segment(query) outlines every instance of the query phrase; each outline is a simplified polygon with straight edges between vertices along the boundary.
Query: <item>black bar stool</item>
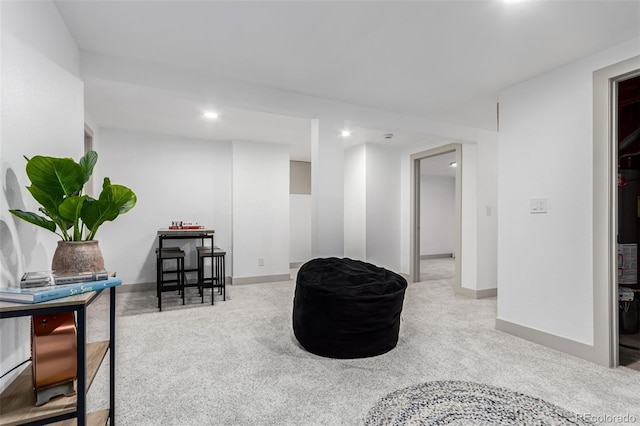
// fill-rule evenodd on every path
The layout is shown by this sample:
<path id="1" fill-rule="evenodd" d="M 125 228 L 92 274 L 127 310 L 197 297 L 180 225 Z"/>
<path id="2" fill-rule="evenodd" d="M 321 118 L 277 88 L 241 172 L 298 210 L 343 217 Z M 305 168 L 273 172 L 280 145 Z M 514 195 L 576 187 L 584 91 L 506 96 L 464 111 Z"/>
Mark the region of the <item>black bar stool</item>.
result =
<path id="1" fill-rule="evenodd" d="M 226 301 L 226 280 L 225 261 L 226 251 L 216 247 L 213 248 L 205 246 L 197 248 L 197 265 L 198 281 L 202 288 L 201 292 L 202 302 L 204 301 L 204 288 L 212 288 L 212 295 L 211 304 L 214 305 L 214 289 L 217 288 L 219 293 L 223 295 L 223 301 Z M 211 277 L 205 278 L 204 267 L 204 258 L 211 258 Z"/>
<path id="2" fill-rule="evenodd" d="M 185 282 L 184 259 L 186 253 L 177 247 L 163 247 L 160 252 L 156 247 L 157 266 L 156 264 L 157 276 L 157 294 L 159 311 L 162 311 L 162 292 L 176 290 L 178 291 L 182 298 L 182 304 L 185 305 L 185 293 L 184 288 Z M 175 260 L 176 264 L 175 269 L 169 270 L 164 269 L 164 260 Z M 165 274 L 174 274 L 176 275 L 175 279 L 165 279 Z M 167 284 L 176 283 L 173 285 L 167 285 Z"/>

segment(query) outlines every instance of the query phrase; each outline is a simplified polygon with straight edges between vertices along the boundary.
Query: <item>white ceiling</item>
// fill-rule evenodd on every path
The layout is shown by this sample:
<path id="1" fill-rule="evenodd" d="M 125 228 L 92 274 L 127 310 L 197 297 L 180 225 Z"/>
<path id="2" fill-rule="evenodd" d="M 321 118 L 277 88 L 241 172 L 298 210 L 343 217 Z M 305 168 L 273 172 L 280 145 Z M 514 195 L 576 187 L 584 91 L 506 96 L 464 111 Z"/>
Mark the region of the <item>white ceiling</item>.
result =
<path id="1" fill-rule="evenodd" d="M 495 108 L 499 90 L 597 51 L 640 36 L 640 1 L 536 1 L 509 3 L 496 0 L 456 1 L 318 1 L 279 2 L 271 1 L 54 1 L 82 52 L 139 60 L 251 84 L 477 128 L 495 129 Z M 219 140 L 238 139 L 275 141 L 292 144 L 292 158 L 297 148 L 305 150 L 299 156 L 308 155 L 309 120 L 223 107 L 213 99 L 196 99 L 183 93 L 174 93 L 104 81 L 92 81 L 86 85 L 87 111 L 101 125 Z M 205 123 L 199 115 L 207 105 L 215 105 L 222 115 L 217 123 Z M 379 138 L 386 131 L 378 130 L 368 136 Z M 396 143 L 404 137 L 396 133 Z"/>
<path id="2" fill-rule="evenodd" d="M 451 162 L 455 162 L 455 152 L 449 152 L 430 157 L 427 157 L 420 160 L 420 172 L 422 176 L 455 177 L 455 168 L 451 166 Z"/>
<path id="3" fill-rule="evenodd" d="M 222 106 L 213 103 L 209 100 L 182 93 L 110 81 L 91 80 L 85 83 L 85 105 L 91 116 L 99 122 L 100 126 L 119 128 L 193 138 L 225 141 L 234 140 L 258 141 L 290 144 L 292 158 L 306 157 L 311 133 L 310 121 L 306 119 Z M 216 119 L 208 119 L 202 114 L 209 111 L 216 111 L 220 116 Z"/>

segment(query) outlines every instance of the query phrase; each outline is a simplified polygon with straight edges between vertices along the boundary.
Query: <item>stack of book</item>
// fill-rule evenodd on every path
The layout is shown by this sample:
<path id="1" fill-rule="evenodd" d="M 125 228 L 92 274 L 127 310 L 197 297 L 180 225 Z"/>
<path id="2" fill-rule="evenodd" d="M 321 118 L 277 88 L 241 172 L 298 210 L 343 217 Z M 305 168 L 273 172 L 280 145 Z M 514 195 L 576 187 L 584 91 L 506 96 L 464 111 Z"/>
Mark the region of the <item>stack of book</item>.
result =
<path id="1" fill-rule="evenodd" d="M 95 281 L 104 280 L 109 277 L 109 273 L 105 270 L 101 271 L 72 274 L 58 274 L 53 271 L 28 272 L 23 275 L 20 281 L 20 287 L 25 288 L 40 287 L 48 285 L 54 285 L 78 283 L 90 281 Z"/>
<path id="2" fill-rule="evenodd" d="M 110 277 L 107 271 L 101 271 L 92 273 L 69 275 L 59 275 L 49 271 L 47 272 L 29 272 L 24 274 L 19 284 L 7 287 L 0 287 L 0 301 L 4 301 L 22 303 L 37 303 L 99 290 L 120 285 L 122 282 L 120 278 Z"/>

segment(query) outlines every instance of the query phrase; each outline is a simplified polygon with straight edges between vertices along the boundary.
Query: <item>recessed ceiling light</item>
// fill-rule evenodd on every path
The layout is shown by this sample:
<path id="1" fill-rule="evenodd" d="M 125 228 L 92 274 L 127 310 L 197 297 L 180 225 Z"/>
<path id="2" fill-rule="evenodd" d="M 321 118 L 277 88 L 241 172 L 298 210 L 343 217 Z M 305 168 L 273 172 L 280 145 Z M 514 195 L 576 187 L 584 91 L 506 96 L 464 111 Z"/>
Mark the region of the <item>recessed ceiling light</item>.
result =
<path id="1" fill-rule="evenodd" d="M 343 130 L 341 133 L 341 134 L 343 137 L 347 137 L 351 135 L 351 131 L 347 130 Z"/>
<path id="2" fill-rule="evenodd" d="M 455 161 L 450 163 L 450 167 L 457 167 L 457 163 Z"/>
<path id="3" fill-rule="evenodd" d="M 204 115 L 204 117 L 211 119 L 217 119 L 219 117 L 217 113 L 213 112 L 206 112 L 202 115 Z"/>

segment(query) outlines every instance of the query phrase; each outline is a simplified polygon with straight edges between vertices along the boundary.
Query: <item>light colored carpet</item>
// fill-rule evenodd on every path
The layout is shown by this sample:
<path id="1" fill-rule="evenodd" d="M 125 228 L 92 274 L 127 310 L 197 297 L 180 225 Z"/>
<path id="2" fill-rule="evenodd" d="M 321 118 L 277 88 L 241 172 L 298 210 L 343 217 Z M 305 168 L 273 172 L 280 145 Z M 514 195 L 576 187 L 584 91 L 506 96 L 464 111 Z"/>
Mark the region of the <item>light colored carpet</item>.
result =
<path id="1" fill-rule="evenodd" d="M 542 399 L 572 412 L 599 415 L 631 414 L 640 419 L 640 373 L 626 368 L 608 369 L 495 330 L 496 299 L 471 300 L 454 294 L 446 278 L 409 285 L 406 295 L 398 346 L 382 356 L 352 360 L 333 360 L 310 354 L 298 345 L 292 333 L 291 322 L 294 281 L 228 287 L 227 302 L 217 298 L 214 307 L 192 296 L 186 306 L 170 303 L 168 294 L 164 294 L 166 311 L 158 312 L 154 292 L 118 293 L 117 339 L 116 420 L 121 425 L 359 425 L 379 399 L 396 390 L 430 381 L 461 380 L 501 387 Z M 94 340 L 107 336 L 108 298 L 103 296 L 89 310 L 89 337 Z M 89 406 L 97 410 L 108 405 L 108 371 L 103 367 L 89 393 Z"/>
<path id="2" fill-rule="evenodd" d="M 424 259 L 420 261 L 420 281 L 446 280 L 452 278 L 455 272 L 454 263 L 454 259 L 451 257 L 447 258 Z"/>

